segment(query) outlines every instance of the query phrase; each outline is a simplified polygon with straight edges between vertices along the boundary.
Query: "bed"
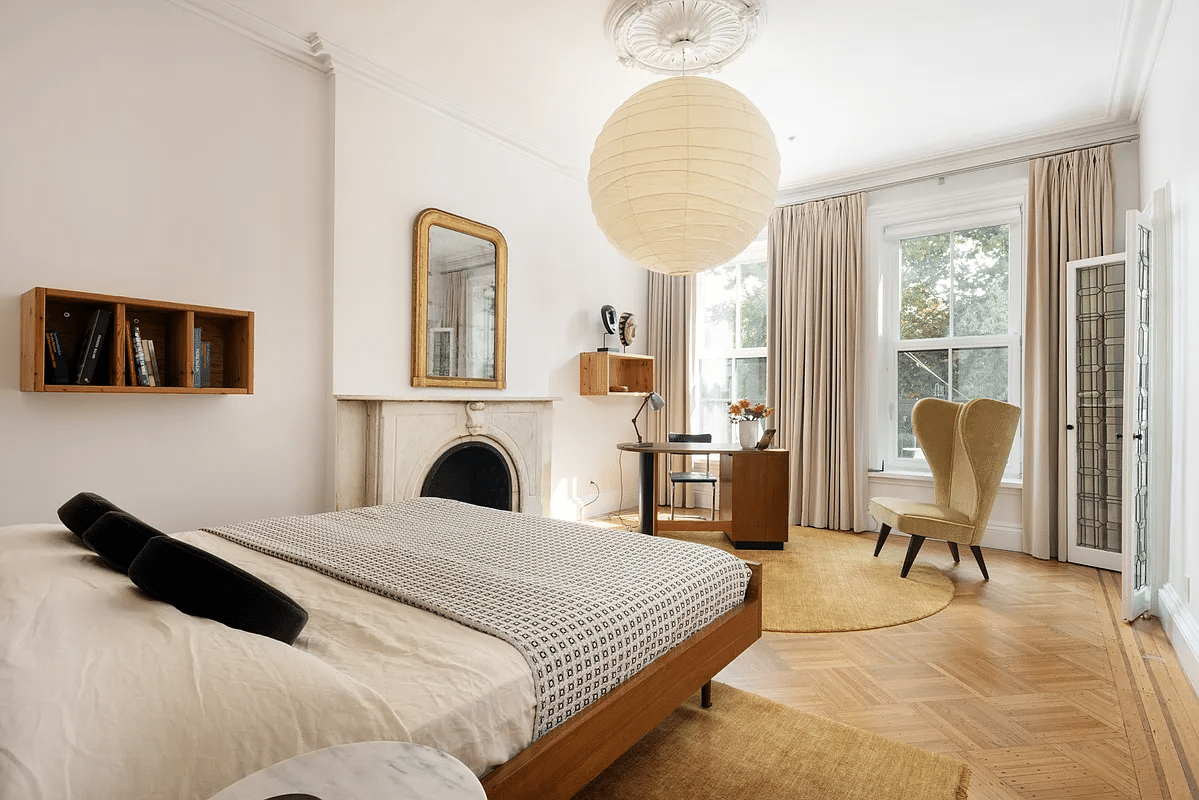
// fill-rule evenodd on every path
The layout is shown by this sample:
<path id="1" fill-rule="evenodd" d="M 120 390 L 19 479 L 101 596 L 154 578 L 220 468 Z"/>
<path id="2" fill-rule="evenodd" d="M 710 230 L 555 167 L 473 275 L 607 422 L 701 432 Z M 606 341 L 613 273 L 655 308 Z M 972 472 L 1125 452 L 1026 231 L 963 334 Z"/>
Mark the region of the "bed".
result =
<path id="1" fill-rule="evenodd" d="M 711 548 L 491 510 L 441 500 L 425 499 L 352 512 L 285 518 L 259 523 L 171 534 L 257 575 L 306 607 L 310 620 L 294 646 L 223 626 L 150 599 L 59 525 L 16 525 L 0 531 L 0 797 L 68 800 L 121 797 L 205 799 L 241 777 L 289 756 L 336 744 L 377 740 L 413 741 L 450 752 L 478 774 L 490 798 L 570 797 L 760 636 L 760 574 L 755 565 L 720 563 L 721 577 L 745 572 L 730 608 L 716 608 L 658 592 L 714 557 Z M 400 603 L 374 582 L 379 572 L 438 574 L 441 566 L 414 561 L 355 533 L 403 519 L 434 563 L 464 539 L 483 542 L 467 567 L 484 575 L 511 572 L 518 588 L 495 593 L 515 597 L 541 567 L 513 569 L 514 547 L 538 551 L 560 536 L 564 545 L 550 550 L 555 585 L 602 581 L 641 602 L 626 629 L 653 631 L 641 637 L 644 664 L 580 668 L 568 681 L 575 694 L 552 704 L 554 671 L 538 673 L 524 648 L 486 630 L 487 621 L 464 624 L 455 609 L 426 610 L 424 596 Z M 360 575 L 341 575 L 342 561 L 375 561 L 383 564 Z M 596 568 L 602 555 L 573 546 L 582 541 L 616 555 L 613 567 Z M 429 579 L 430 591 L 458 591 L 459 584 Z M 643 573 L 649 588 L 639 589 L 625 573 Z M 688 616 L 692 630 L 674 623 Z"/>

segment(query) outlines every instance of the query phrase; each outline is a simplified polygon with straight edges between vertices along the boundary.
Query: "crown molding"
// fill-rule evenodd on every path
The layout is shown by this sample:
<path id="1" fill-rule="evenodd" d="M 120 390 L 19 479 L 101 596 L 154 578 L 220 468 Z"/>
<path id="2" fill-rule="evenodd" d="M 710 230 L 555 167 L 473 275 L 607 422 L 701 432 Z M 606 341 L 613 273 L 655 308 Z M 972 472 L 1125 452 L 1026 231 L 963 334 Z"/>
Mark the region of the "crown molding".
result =
<path id="1" fill-rule="evenodd" d="M 477 134 L 503 145 L 539 163 L 562 176 L 582 181 L 581 172 L 556 160 L 542 149 L 516 135 L 408 80 L 400 75 L 349 50 L 314 34 L 308 38 L 311 53 L 324 65 L 329 74 L 348 77 L 426 109 Z"/>
<path id="2" fill-rule="evenodd" d="M 271 52 L 294 64 L 318 73 L 328 73 L 327 67 L 313 52 L 308 40 L 246 11 L 225 0 L 166 0 L 174 5 L 204 19 L 219 25 L 249 40 L 258 46 Z"/>
<path id="3" fill-rule="evenodd" d="M 984 146 L 951 150 L 868 169 L 834 175 L 824 179 L 780 187 L 778 206 L 859 191 L 863 191 L 1002 164 L 1074 149 L 1138 138 L 1136 123 L 1175 0 L 1125 0 L 1120 29 L 1120 42 L 1108 102 L 1107 116 L 1100 121 L 1001 140 Z M 176 6 L 222 26 L 298 66 L 325 75 L 344 75 L 413 103 L 482 136 L 509 148 L 571 180 L 584 181 L 584 171 L 559 161 L 542 148 L 421 87 L 397 74 L 315 34 L 302 37 L 241 9 L 227 0 L 166 0 Z"/>
<path id="4" fill-rule="evenodd" d="M 556 173 L 577 181 L 585 180 L 582 172 L 558 161 L 541 148 L 465 109 L 421 87 L 398 74 L 316 34 L 302 37 L 252 14 L 225 0 L 166 0 L 171 3 L 233 32 L 301 67 L 326 75 L 348 77 L 420 106 L 475 133 L 505 146 L 541 164 Z"/>
<path id="5" fill-rule="evenodd" d="M 1175 0 L 1123 0 L 1116 56 L 1107 103 L 1107 118 L 1138 120 L 1161 46 L 1172 12 Z"/>
<path id="6" fill-rule="evenodd" d="M 1125 121 L 1103 121 L 1095 123 L 1060 128 L 1032 135 L 1003 139 L 984 146 L 949 150 L 872 169 L 841 174 L 817 181 L 781 187 L 777 203 L 781 206 L 855 192 L 874 190 L 930 178 L 1007 164 L 1071 150 L 1136 139 L 1138 135 L 1137 123 Z"/>

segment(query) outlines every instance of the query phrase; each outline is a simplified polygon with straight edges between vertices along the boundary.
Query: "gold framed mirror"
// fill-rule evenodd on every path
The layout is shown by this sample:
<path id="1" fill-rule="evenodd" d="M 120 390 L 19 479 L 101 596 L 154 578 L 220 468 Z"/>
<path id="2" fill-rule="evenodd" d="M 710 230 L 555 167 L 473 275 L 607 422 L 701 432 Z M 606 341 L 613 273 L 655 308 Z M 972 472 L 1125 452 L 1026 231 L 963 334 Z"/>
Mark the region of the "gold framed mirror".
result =
<path id="1" fill-rule="evenodd" d="M 431 207 L 419 213 L 414 227 L 412 385 L 505 389 L 507 247 L 503 235 L 496 228 Z"/>

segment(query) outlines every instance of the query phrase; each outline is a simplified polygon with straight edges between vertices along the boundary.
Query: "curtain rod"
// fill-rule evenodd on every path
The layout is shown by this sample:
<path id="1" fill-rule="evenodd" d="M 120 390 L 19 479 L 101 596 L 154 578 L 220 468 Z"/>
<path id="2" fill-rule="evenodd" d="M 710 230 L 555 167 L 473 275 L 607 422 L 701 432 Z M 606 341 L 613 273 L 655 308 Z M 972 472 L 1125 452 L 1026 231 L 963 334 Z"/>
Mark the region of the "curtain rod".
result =
<path id="1" fill-rule="evenodd" d="M 1036 158 L 1043 158 L 1091 148 L 1134 141 L 1139 139 L 1139 132 L 1097 142 L 1090 145 L 1059 148 L 1020 156 L 1015 156 L 997 161 L 906 178 L 897 179 L 859 188 L 787 203 L 780 207 L 824 200 L 856 193 L 867 193 L 938 178 L 942 178 L 1029 161 Z"/>

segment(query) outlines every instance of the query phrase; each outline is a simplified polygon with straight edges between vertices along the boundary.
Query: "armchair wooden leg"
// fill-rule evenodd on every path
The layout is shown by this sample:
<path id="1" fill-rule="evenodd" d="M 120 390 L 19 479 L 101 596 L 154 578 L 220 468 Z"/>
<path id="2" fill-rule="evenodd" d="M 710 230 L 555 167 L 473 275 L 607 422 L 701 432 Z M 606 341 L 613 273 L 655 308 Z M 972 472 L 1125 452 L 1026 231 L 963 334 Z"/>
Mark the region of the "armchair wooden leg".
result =
<path id="1" fill-rule="evenodd" d="M 949 541 L 947 543 L 951 552 L 951 554 L 955 563 L 960 563 L 960 556 L 958 546 L 956 542 Z"/>
<path id="2" fill-rule="evenodd" d="M 926 537 L 911 535 L 909 544 L 901 572 L 901 577 L 906 578 L 915 559 Z"/>
<path id="3" fill-rule="evenodd" d="M 701 691 L 701 704 L 703 708 L 708 708 L 712 707 L 711 692 L 713 682 L 709 681 L 702 686 Z"/>
<path id="4" fill-rule="evenodd" d="M 886 524 L 883 524 L 877 540 L 873 556 L 878 557 L 885 542 L 891 530 L 890 526 Z"/>
<path id="5" fill-rule="evenodd" d="M 976 560 L 985 580 L 989 580 L 989 576 L 980 546 L 975 545 L 971 545 L 970 548 Z"/>

